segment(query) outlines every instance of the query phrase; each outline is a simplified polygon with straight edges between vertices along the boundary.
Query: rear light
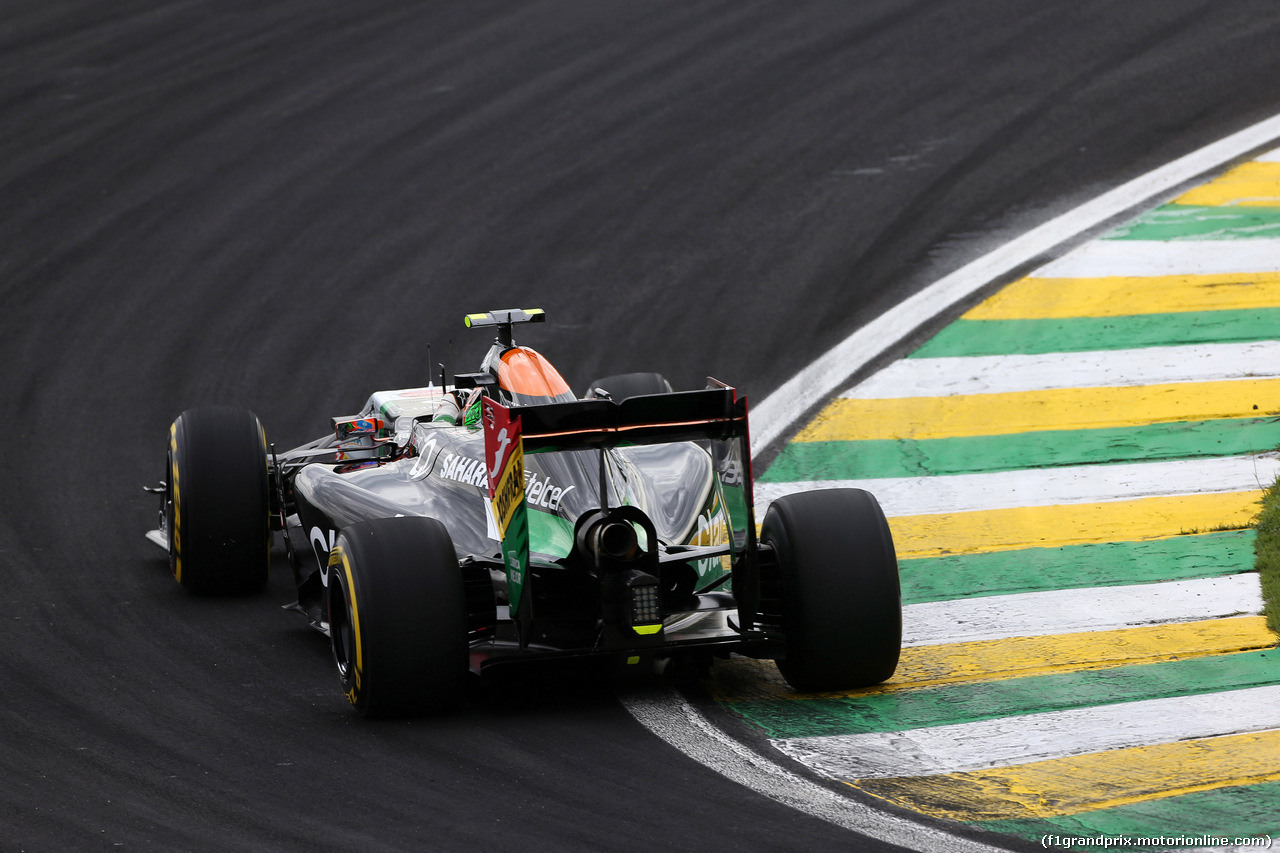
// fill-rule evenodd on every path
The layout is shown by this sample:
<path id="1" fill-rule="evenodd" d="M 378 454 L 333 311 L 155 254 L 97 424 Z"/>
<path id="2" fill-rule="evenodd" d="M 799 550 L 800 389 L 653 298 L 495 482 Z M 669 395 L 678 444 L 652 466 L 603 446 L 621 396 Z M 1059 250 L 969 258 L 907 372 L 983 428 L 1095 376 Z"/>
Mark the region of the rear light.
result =
<path id="1" fill-rule="evenodd" d="M 645 573 L 633 573 L 625 582 L 630 610 L 628 622 L 633 626 L 660 624 L 662 620 L 659 583 L 657 578 Z"/>

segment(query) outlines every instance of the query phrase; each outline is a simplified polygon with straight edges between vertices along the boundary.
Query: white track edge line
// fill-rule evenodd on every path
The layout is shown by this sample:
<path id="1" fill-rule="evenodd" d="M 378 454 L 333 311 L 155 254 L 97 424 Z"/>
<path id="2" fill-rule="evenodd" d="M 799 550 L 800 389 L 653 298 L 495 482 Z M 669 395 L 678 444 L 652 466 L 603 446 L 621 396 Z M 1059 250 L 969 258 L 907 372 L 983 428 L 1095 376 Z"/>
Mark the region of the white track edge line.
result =
<path id="1" fill-rule="evenodd" d="M 990 283 L 1076 236 L 1189 181 L 1280 138 L 1280 115 L 1273 116 L 1128 182 L 1045 223 L 947 275 L 877 317 L 818 358 L 752 408 L 753 456 L 781 438 L 816 400 L 824 400 L 836 392 L 855 373 L 936 316 Z"/>
<path id="2" fill-rule="evenodd" d="M 754 791 L 801 812 L 863 835 L 921 853 L 943 849 L 960 853 L 994 853 L 1006 848 L 989 845 L 912 819 L 896 816 L 820 785 L 756 753 L 729 737 L 675 691 L 656 689 L 623 697 L 625 708 L 641 725 L 697 762 Z"/>

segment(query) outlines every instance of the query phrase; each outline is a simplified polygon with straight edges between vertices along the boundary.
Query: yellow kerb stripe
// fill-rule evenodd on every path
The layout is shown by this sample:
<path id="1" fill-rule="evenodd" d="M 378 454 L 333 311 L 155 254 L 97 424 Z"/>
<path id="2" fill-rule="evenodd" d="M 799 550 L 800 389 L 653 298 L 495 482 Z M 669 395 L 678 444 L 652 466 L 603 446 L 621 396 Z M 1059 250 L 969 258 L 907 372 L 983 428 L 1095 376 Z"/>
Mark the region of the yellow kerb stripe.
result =
<path id="1" fill-rule="evenodd" d="M 1138 277 L 1065 278 L 1027 278 L 1018 280 L 962 316 L 968 320 L 1000 320 L 1096 317 L 1280 307 L 1280 272 Z"/>
<path id="2" fill-rule="evenodd" d="M 861 780 L 847 784 L 881 799 L 933 817 L 965 821 L 1055 817 L 1230 786 L 1255 784 L 1280 779 L 1280 730 L 1101 752 L 998 769 L 924 777 Z"/>
<path id="3" fill-rule="evenodd" d="M 1191 190 L 1176 199 L 1174 203 L 1182 205 L 1207 206 L 1263 206 L 1280 208 L 1280 162 L 1249 162 L 1231 170 L 1212 182 Z"/>
<path id="4" fill-rule="evenodd" d="M 1249 526 L 1258 512 L 1261 490 L 1147 498 L 1090 504 L 1070 504 L 929 515 L 891 517 L 889 523 L 899 559 L 1065 546 L 1078 544 L 1156 539 L 1187 533 Z"/>
<path id="5" fill-rule="evenodd" d="M 1268 415 L 1280 408 L 1280 379 L 1273 378 L 1123 387 L 1072 388 L 946 397 L 919 397 L 888 399 L 837 398 L 797 435 L 795 441 L 837 441 L 926 439 L 1015 434 L 1040 431 L 1096 429 Z"/>
<path id="6" fill-rule="evenodd" d="M 821 698 L 844 698 L 970 682 L 992 681 L 1159 662 L 1275 647 L 1278 637 L 1266 627 L 1264 616 L 1246 616 L 1141 627 L 1102 632 L 1087 632 L 904 648 L 894 677 L 880 686 L 852 691 L 816 694 L 794 692 L 784 681 L 773 663 L 742 659 L 717 665 L 713 670 L 713 698 L 723 702 Z"/>

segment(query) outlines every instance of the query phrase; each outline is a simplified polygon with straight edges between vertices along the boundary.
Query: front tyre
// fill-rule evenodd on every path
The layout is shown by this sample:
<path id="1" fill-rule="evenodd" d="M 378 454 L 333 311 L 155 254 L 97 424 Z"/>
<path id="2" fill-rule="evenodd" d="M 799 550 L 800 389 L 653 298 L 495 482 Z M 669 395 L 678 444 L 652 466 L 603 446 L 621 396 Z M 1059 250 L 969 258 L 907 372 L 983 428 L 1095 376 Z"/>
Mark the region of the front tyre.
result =
<path id="1" fill-rule="evenodd" d="M 166 509 L 171 571 L 184 588 L 196 594 L 237 594 L 261 591 L 268 579 L 271 537 L 269 483 L 265 435 L 258 418 L 249 410 L 227 407 L 210 407 L 185 410 L 170 428 Z"/>
<path id="2" fill-rule="evenodd" d="M 345 695 L 360 714 L 367 717 L 405 716 L 445 710 L 460 700 L 468 670 L 468 642 L 465 592 L 455 550 L 445 526 L 433 518 L 399 517 L 365 521 L 343 528 L 329 556 L 328 608 L 331 643 Z"/>
<path id="3" fill-rule="evenodd" d="M 782 620 L 786 656 L 778 662 L 779 670 L 791 686 L 800 691 L 833 691 L 873 685 L 890 678 L 896 669 L 901 647 L 901 600 L 897 562 L 891 534 L 878 501 L 868 492 L 858 489 L 834 489 L 785 495 L 771 503 L 761 527 L 761 541 L 773 546 L 779 567 L 783 599 Z"/>

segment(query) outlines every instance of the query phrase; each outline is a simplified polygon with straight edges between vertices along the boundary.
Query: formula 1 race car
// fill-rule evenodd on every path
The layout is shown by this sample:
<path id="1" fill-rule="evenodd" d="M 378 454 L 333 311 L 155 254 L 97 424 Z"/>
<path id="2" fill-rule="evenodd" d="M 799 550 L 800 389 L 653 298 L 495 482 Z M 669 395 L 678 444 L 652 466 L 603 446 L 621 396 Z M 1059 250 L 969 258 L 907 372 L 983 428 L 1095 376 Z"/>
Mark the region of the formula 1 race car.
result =
<path id="1" fill-rule="evenodd" d="M 895 672 L 901 643 L 901 606 L 896 558 L 889 528 L 875 497 L 857 488 L 811 491 L 774 500 L 758 530 L 755 522 L 745 397 L 713 379 L 703 391 L 674 392 L 659 374 L 627 374 L 599 379 L 579 399 L 539 352 L 513 343 L 514 325 L 546 320 L 538 308 L 467 315 L 466 326 L 497 331 L 480 371 L 414 389 L 375 392 L 357 415 L 332 418 L 333 433 L 277 456 L 253 412 L 217 406 L 184 411 L 169 428 L 167 474 L 160 486 L 160 526 L 147 537 L 168 551 L 173 575 L 194 594 L 260 591 L 266 583 L 274 534 L 280 531 L 297 587 L 296 609 L 329 638 L 344 692 L 360 714 L 374 716 L 414 714 L 448 707 L 459 699 L 469 677 L 534 660 L 595 659 L 631 665 L 689 656 L 700 662 L 736 654 L 776 660 L 785 679 L 798 690 L 838 690 L 880 683 Z"/>

